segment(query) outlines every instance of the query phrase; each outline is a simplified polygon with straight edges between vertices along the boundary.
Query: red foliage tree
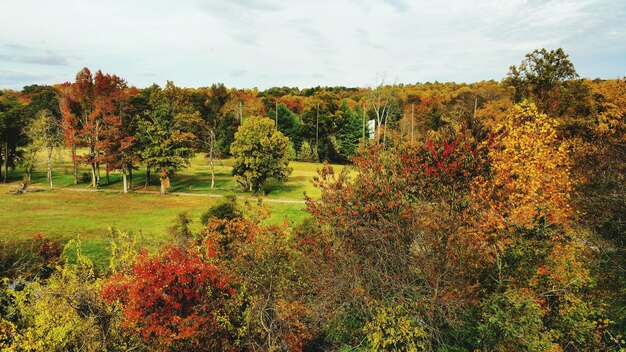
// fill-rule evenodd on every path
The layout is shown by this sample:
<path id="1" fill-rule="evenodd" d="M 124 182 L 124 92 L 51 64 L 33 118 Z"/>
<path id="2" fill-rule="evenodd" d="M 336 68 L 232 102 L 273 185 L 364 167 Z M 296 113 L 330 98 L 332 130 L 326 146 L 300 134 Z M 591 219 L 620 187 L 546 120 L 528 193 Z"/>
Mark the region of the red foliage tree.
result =
<path id="1" fill-rule="evenodd" d="M 475 220 L 469 207 L 472 179 L 480 173 L 484 152 L 471 141 L 460 135 L 447 141 L 405 145 L 386 151 L 376 145 L 354 160 L 359 173 L 354 180 L 349 180 L 349 172 L 344 172 L 337 176 L 329 166 L 325 167 L 314 182 L 322 191 L 320 200 L 307 199 L 307 209 L 318 221 L 328 235 L 326 243 L 317 243 L 325 251 L 318 252 L 320 267 L 331 271 L 320 274 L 321 301 L 336 301 L 343 306 L 352 306 L 359 313 L 349 319 L 370 319 L 376 308 L 383 302 L 391 300 L 408 307 L 422 317 L 428 327 L 430 338 L 436 340 L 440 326 L 453 324 L 460 308 L 471 301 L 475 294 L 472 269 L 482 260 L 485 248 L 482 236 L 471 229 Z M 332 291 L 325 291 L 323 287 L 331 287 Z M 353 335 L 358 331 L 347 331 Z"/>
<path id="2" fill-rule="evenodd" d="M 144 250 L 130 273 L 113 276 L 103 285 L 102 296 L 105 301 L 118 304 L 123 314 L 125 327 L 138 330 L 145 341 L 159 348 L 167 348 L 177 350 L 218 350 L 229 349 L 231 340 L 225 311 L 230 298 L 235 294 L 221 268 L 212 262 L 214 252 L 210 245 L 201 252 L 195 250 L 169 246 L 164 248 L 159 256 L 150 256 Z"/>

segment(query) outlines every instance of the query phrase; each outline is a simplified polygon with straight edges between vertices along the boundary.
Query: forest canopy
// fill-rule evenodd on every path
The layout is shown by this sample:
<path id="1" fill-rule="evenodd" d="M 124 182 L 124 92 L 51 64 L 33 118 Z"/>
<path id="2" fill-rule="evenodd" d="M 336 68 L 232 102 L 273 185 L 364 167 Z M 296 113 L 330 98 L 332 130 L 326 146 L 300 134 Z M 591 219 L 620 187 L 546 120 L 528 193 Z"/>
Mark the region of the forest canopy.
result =
<path id="1" fill-rule="evenodd" d="M 626 330 L 626 79 L 581 79 L 566 53 L 560 49 L 529 52 L 500 82 L 388 84 L 357 88 L 338 87 L 239 89 L 218 84 L 188 89 L 172 83 L 136 89 L 119 76 L 83 68 L 72 82 L 0 91 L 0 176 L 6 182 L 11 169 L 24 171 L 26 184 L 36 168 L 45 167 L 49 188 L 54 188 L 55 166 L 52 151 L 64 149 L 71 157 L 73 183 L 79 184 L 78 166 L 90 167 L 86 182 L 98 189 L 114 171 L 123 175 L 123 194 L 137 189 L 132 176 L 140 169 L 159 174 L 161 194 L 166 194 L 171 178 L 188 166 L 194 154 L 206 154 L 215 186 L 215 162 L 234 157 L 233 175 L 244 190 L 262 193 L 267 180 L 286 181 L 291 173 L 290 161 L 325 162 L 311 181 L 321 196 L 303 195 L 307 217 L 300 223 L 269 224 L 266 204 L 228 199 L 203 214 L 201 231 L 190 231 L 187 215 L 181 214 L 168 243 L 155 253 L 147 251 L 140 236 L 114 227 L 110 231 L 109 266 L 97 269 L 78 240 L 62 245 L 39 235 L 28 241 L 0 241 L 0 348 L 17 351 L 127 351 L 243 350 L 282 351 L 362 350 L 415 351 L 624 351 Z M 37 163 L 37 153 L 44 153 L 46 164 Z M 347 165 L 340 172 L 329 163 Z"/>

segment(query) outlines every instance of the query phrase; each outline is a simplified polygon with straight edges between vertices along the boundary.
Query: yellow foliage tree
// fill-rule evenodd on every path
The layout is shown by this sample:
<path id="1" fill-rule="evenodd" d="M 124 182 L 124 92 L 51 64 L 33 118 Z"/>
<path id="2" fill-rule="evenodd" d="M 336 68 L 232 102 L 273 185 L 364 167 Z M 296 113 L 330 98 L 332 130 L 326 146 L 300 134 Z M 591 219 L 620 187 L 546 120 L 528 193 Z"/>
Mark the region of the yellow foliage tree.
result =
<path id="1" fill-rule="evenodd" d="M 28 285 L 18 296 L 18 304 L 27 326 L 15 339 L 15 345 L 26 351 L 90 351 L 125 350 L 135 348 L 134 339 L 118 331 L 119 323 L 117 314 L 112 307 L 108 307 L 100 298 L 101 280 L 96 277 L 92 262 L 81 254 L 80 241 L 70 241 L 67 248 L 76 247 L 76 259 L 74 264 L 67 264 L 52 275 L 46 284 L 35 282 Z"/>
<path id="2" fill-rule="evenodd" d="M 565 144 L 557 139 L 557 122 L 546 115 L 539 112 L 533 103 L 523 103 L 515 106 L 505 120 L 498 127 L 498 134 L 489 154 L 492 178 L 478 178 L 474 190 L 474 199 L 479 200 L 487 220 L 483 224 L 501 230 L 514 226 L 529 226 L 542 218 L 547 224 L 556 223 L 567 225 L 573 215 L 569 204 L 571 187 L 569 176 L 570 164 Z"/>
<path id="3" fill-rule="evenodd" d="M 495 274 L 498 290 L 524 290 L 541 304 L 543 330 L 539 333 L 550 333 L 550 340 L 560 346 L 574 346 L 580 350 L 587 348 L 598 348 L 600 332 L 596 330 L 592 322 L 599 312 L 593 304 L 587 303 L 586 295 L 592 285 L 590 273 L 585 264 L 585 248 L 577 239 L 578 233 L 573 230 L 573 213 L 570 203 L 572 184 L 570 177 L 570 160 L 567 144 L 559 139 L 557 133 L 558 121 L 538 112 L 534 104 L 525 102 L 514 107 L 496 130 L 498 134 L 491 142 L 489 155 L 490 177 L 479 178 L 472 191 L 482 217 L 478 228 L 489 234 L 494 234 L 496 265 Z M 515 325 L 517 317 L 502 315 L 499 323 Z"/>

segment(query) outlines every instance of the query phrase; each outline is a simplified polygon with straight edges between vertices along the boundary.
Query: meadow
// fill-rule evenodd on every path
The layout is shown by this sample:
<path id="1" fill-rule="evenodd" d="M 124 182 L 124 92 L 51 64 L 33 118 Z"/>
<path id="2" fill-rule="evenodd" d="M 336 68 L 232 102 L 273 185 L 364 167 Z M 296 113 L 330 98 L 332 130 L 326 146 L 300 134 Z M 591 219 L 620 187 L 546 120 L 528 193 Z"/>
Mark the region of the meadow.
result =
<path id="1" fill-rule="evenodd" d="M 211 175 L 208 161 L 202 153 L 191 159 L 191 166 L 172 175 L 170 193 L 159 197 L 159 176 L 152 172 L 150 186 L 145 188 L 145 169 L 135 170 L 133 177 L 133 191 L 128 194 L 122 194 L 121 175 L 117 172 L 111 172 L 107 186 L 103 166 L 101 172 L 101 186 L 97 191 L 92 190 L 88 181 L 74 185 L 71 162 L 65 154 L 55 156 L 53 173 L 54 189 L 50 190 L 47 184 L 44 162 L 35 171 L 26 193 L 18 195 L 13 194 L 23 180 L 24 173 L 19 168 L 9 172 L 8 182 L 0 185 L 0 240 L 27 239 L 36 234 L 63 242 L 76 238 L 81 238 L 85 254 L 98 264 L 106 262 L 109 240 L 109 227 L 139 234 L 149 249 L 156 249 L 171 240 L 167 230 L 176 222 L 179 213 L 185 212 L 192 221 L 191 228 L 195 233 L 201 229 L 199 218 L 207 209 L 221 201 L 223 196 L 235 194 L 240 204 L 247 200 L 256 202 L 257 198 L 262 198 L 271 209 L 271 215 L 267 222 L 276 224 L 285 221 L 295 224 L 301 222 L 308 214 L 304 211 L 304 193 L 315 198 L 320 194 L 310 181 L 322 164 L 295 162 L 289 164 L 294 170 L 286 183 L 268 182 L 264 195 L 255 196 L 241 190 L 231 175 L 233 159 L 227 159 L 217 162 L 215 188 L 210 188 Z M 90 170 L 83 165 L 79 171 L 79 177 Z M 342 166 L 334 165 L 336 171 L 341 170 Z"/>

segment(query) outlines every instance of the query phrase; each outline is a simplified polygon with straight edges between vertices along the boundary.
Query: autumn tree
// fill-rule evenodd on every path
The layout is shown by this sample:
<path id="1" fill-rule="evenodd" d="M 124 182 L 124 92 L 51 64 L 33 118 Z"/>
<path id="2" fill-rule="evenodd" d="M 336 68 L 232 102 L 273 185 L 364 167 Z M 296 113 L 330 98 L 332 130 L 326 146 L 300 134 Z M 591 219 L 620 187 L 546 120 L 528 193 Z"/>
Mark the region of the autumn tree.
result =
<path id="1" fill-rule="evenodd" d="M 354 160 L 358 173 L 354 181 L 349 181 L 347 170 L 338 175 L 327 165 L 314 182 L 322 194 L 318 201 L 307 197 L 307 209 L 322 226 L 322 235 L 312 233 L 311 240 L 324 250 L 315 251 L 312 255 L 319 267 L 319 300 L 334 308 L 334 303 L 341 307 L 328 315 L 325 323 L 338 328 L 344 336 L 356 338 L 366 332 L 373 332 L 386 328 L 377 324 L 385 320 L 377 314 L 391 315 L 392 311 L 379 311 L 383 307 L 391 309 L 413 329 L 411 333 L 429 348 L 444 345 L 443 336 L 458 327 L 461 322 L 456 316 L 477 293 L 472 286 L 472 268 L 480 263 L 483 251 L 481 235 L 470 229 L 474 219 L 469 209 L 471 179 L 480 174 L 481 153 L 471 141 L 459 136 L 453 138 L 449 135 L 450 140 L 403 145 L 386 150 L 378 143 Z M 374 339 L 371 343 L 380 346 L 381 341 Z M 333 289 L 327 292 L 324 287 Z"/>
<path id="2" fill-rule="evenodd" d="M 204 240 L 217 243 L 224 268 L 232 276 L 232 284 L 240 288 L 241 302 L 240 310 L 246 330 L 241 340 L 241 346 L 249 350 L 282 351 L 302 351 L 314 336 L 313 326 L 309 323 L 311 314 L 309 279 L 312 268 L 307 267 L 308 262 L 304 257 L 296 234 L 283 225 L 279 226 L 264 226 L 261 222 L 262 214 L 257 220 L 250 216 L 246 218 L 236 217 L 232 219 L 210 217 L 202 234 Z"/>
<path id="3" fill-rule="evenodd" d="M 502 304 L 519 305 L 519 300 L 529 300 L 523 296 L 505 296 L 511 290 L 524 290 L 539 302 L 542 326 L 532 334 L 551 332 L 556 333 L 547 341 L 550 346 L 598 349 L 600 332 L 590 321 L 597 317 L 597 308 L 587 303 L 584 298 L 592 284 L 589 268 L 583 263 L 588 249 L 581 245 L 582 239 L 571 228 L 574 218 L 570 203 L 572 184 L 570 178 L 570 162 L 566 144 L 557 138 L 556 121 L 538 112 L 534 104 L 524 103 L 514 107 L 500 127 L 489 153 L 490 175 L 477 178 L 474 190 L 475 203 L 480 210 L 480 221 L 476 224 L 493 245 L 494 263 L 487 280 L 483 281 L 484 287 L 495 291 L 488 301 L 498 298 Z M 519 316 L 503 315 L 498 324 L 519 324 Z M 491 301 L 484 309 L 496 309 Z M 490 311 L 482 314 L 495 314 Z M 525 319 L 538 319 L 530 316 Z"/>
<path id="4" fill-rule="evenodd" d="M 231 146 L 231 152 L 235 158 L 235 163 L 233 167 L 233 174 L 235 178 L 243 187 L 251 192 L 257 192 L 262 189 L 264 183 L 270 178 L 274 178 L 280 181 L 285 181 L 292 170 L 288 167 L 289 161 L 287 157 L 288 138 L 276 130 L 275 122 L 267 118 L 251 117 L 246 119 L 235 135 L 235 140 Z"/>
<path id="5" fill-rule="evenodd" d="M 570 139 L 572 146 L 572 170 L 575 190 L 573 198 L 574 208 L 580 217 L 580 223 L 589 229 L 591 233 L 590 239 L 601 254 L 597 259 L 594 271 L 598 279 L 598 296 L 604 297 L 609 303 L 609 309 L 615 317 L 614 334 L 619 335 L 626 327 L 626 318 L 622 313 L 626 304 L 626 146 L 626 80 L 612 80 L 587 82 L 590 87 L 590 98 L 593 107 L 589 115 L 585 115 L 578 128 L 579 132 Z"/>
<path id="6" fill-rule="evenodd" d="M 46 283 L 36 282 L 28 283 L 27 287 L 18 293 L 19 306 L 23 319 L 23 328 L 16 337 L 16 345 L 23 349 L 37 351 L 59 351 L 76 350 L 95 351 L 136 348 L 133 339 L 119 330 L 119 322 L 113 309 L 99 298 L 101 280 L 96 276 L 92 262 L 82 254 L 80 242 L 72 241 L 68 245 L 66 251 L 70 249 L 75 258 L 58 268 Z"/>
<path id="7" fill-rule="evenodd" d="M 50 111 L 46 109 L 47 110 L 40 110 L 35 118 L 27 128 L 26 132 L 32 141 L 33 150 L 37 151 L 41 149 L 45 150 L 47 161 L 47 178 L 50 188 L 53 188 L 52 167 L 52 159 L 54 149 L 59 148 L 63 146 L 63 132 L 61 126 L 61 122 L 54 117 Z"/>
<path id="8" fill-rule="evenodd" d="M 78 141 L 79 119 L 72 107 L 74 104 L 71 97 L 72 91 L 72 87 L 69 83 L 59 88 L 59 108 L 62 117 L 61 124 L 65 138 L 65 146 L 69 148 L 72 164 L 74 185 L 78 184 L 78 157 L 77 153 Z"/>
<path id="9" fill-rule="evenodd" d="M 475 199 L 486 199 L 489 203 L 486 212 L 491 218 L 488 223 L 498 228 L 504 228 L 512 226 L 529 226 L 539 218 L 544 218 L 547 223 L 568 224 L 571 217 L 570 197 L 571 185 L 569 178 L 570 163 L 565 144 L 557 139 L 556 121 L 538 112 L 533 104 L 522 104 L 515 107 L 501 127 L 501 134 L 490 155 L 494 177 L 487 180 L 480 180 L 481 184 L 480 191 L 489 194 L 477 194 Z"/>
<path id="10" fill-rule="evenodd" d="M 236 293 L 230 285 L 229 280 L 218 265 L 212 262 L 216 249 L 213 244 L 205 242 L 205 247 L 198 250 L 194 248 L 180 248 L 169 246 L 163 249 L 159 255 L 149 255 L 145 250 L 140 254 L 130 272 L 117 274 L 108 279 L 102 290 L 102 296 L 107 303 L 114 304 L 121 310 L 124 321 L 124 327 L 130 331 L 138 331 L 144 341 L 157 349 L 188 349 L 208 351 L 229 349 L 235 341 L 235 332 L 230 330 L 227 306 L 229 302 Z"/>
<path id="11" fill-rule="evenodd" d="M 108 91 L 106 101 L 102 102 L 108 112 L 103 115 L 103 125 L 102 136 L 99 140 L 97 145 L 98 149 L 102 151 L 99 161 L 106 163 L 107 177 L 108 184 L 108 172 L 115 170 L 119 170 L 122 175 L 123 185 L 123 192 L 128 193 L 130 186 L 129 177 L 132 173 L 133 168 L 140 160 L 138 147 L 135 135 L 136 125 L 133 116 L 126 111 L 130 93 L 136 90 L 128 90 L 124 82 L 115 76 L 107 76 L 101 84 L 100 90 L 104 91 Z"/>
<path id="12" fill-rule="evenodd" d="M 78 136 L 78 145 L 88 148 L 88 153 L 79 156 L 79 160 L 91 166 L 91 184 L 93 188 L 97 188 L 100 182 L 99 165 L 98 159 L 99 155 L 99 150 L 97 150 L 97 145 L 102 129 L 102 115 L 99 107 L 95 103 L 94 78 L 87 67 L 77 73 L 75 82 L 72 84 L 71 97 L 78 122 L 79 129 L 75 136 Z M 103 77 L 100 73 L 97 77 L 101 78 Z"/>

